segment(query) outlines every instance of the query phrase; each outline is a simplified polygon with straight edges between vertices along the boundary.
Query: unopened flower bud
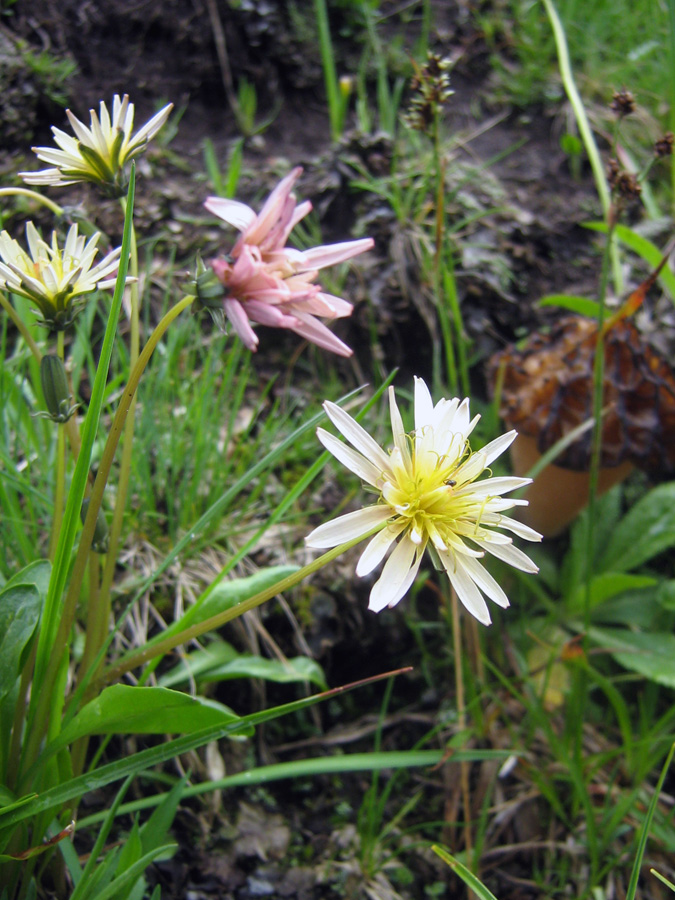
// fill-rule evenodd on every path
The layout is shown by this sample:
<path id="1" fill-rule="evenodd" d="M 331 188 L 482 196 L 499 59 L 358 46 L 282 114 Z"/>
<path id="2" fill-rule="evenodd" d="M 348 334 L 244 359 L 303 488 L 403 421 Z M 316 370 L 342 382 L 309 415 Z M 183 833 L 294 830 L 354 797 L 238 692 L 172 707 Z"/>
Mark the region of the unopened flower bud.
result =
<path id="1" fill-rule="evenodd" d="M 341 95 L 345 101 L 349 98 L 353 91 L 354 85 L 354 81 L 352 77 L 344 75 L 340 77 L 339 82 L 339 91 Z"/>
<path id="2" fill-rule="evenodd" d="M 194 307 L 197 311 L 203 309 L 221 308 L 225 294 L 224 286 L 211 267 L 206 267 L 199 254 L 196 259 L 195 275 L 192 280 L 185 285 L 186 292 L 195 296 L 197 302 Z"/>
<path id="3" fill-rule="evenodd" d="M 102 509 L 99 508 L 97 516 L 94 534 L 92 539 L 91 548 L 94 552 L 103 554 L 107 552 L 108 548 L 108 541 L 109 533 L 107 521 Z M 89 497 L 83 501 L 81 509 L 81 520 L 84 525 L 90 502 Z"/>
<path id="4" fill-rule="evenodd" d="M 44 355 L 41 361 L 41 385 L 47 409 L 45 416 L 60 424 L 66 423 L 77 409 L 77 404 L 73 405 L 64 365 L 61 359 L 55 355 Z"/>

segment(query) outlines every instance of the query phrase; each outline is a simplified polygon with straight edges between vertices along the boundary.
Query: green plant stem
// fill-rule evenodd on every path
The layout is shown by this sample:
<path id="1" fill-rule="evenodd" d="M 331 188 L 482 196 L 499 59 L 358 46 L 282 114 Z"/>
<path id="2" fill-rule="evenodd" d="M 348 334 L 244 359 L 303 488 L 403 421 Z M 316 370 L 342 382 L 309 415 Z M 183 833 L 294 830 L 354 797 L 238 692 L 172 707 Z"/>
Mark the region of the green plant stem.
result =
<path id="1" fill-rule="evenodd" d="M 158 656 L 164 655 L 171 650 L 221 626 L 268 601 L 277 595 L 293 587 L 354 546 L 384 528 L 386 523 L 382 523 L 367 533 L 342 544 L 330 550 L 312 562 L 263 591 L 229 609 L 207 619 L 150 646 L 133 652 L 106 670 L 103 675 L 103 680 L 107 683 L 115 681 L 122 675 L 148 662 Z"/>
<path id="2" fill-rule="evenodd" d="M 0 291 L 0 305 L 5 310 L 27 345 L 39 367 L 42 358 L 42 354 L 28 327 L 16 310 L 2 291 Z M 65 431 L 68 438 L 73 456 L 76 460 L 80 447 L 80 438 L 75 417 L 73 415 L 65 424 Z"/>
<path id="3" fill-rule="evenodd" d="M 127 415 L 141 377 L 159 341 L 173 321 L 193 303 L 194 297 L 188 294 L 162 318 L 151 335 L 131 373 L 129 381 L 122 395 L 108 436 L 92 491 L 86 518 L 84 523 L 59 626 L 47 667 L 44 683 L 49 684 L 53 682 L 60 663 L 76 613 L 76 609 L 86 565 L 104 490 Z M 38 751 L 49 717 L 51 698 L 49 691 L 42 691 L 37 698 L 32 728 L 26 743 L 24 771 L 30 767 L 37 757 Z"/>
<path id="4" fill-rule="evenodd" d="M 458 728 L 462 733 L 466 728 L 466 713 L 463 671 L 461 629 L 461 623 L 458 598 L 455 590 L 451 587 L 451 614 L 453 638 L 454 661 Z M 464 813 L 464 824 L 465 854 L 469 859 L 472 849 L 471 816 L 471 802 L 468 763 L 464 760 L 460 765 L 460 780 Z"/>
<path id="5" fill-rule="evenodd" d="M 675 0 L 667 0 L 669 28 L 668 58 L 669 76 L 667 80 L 669 87 L 669 130 L 675 133 Z M 675 216 L 675 155 L 671 155 L 670 161 L 671 183 L 671 217 Z"/>
<path id="6" fill-rule="evenodd" d="M 580 134 L 589 159 L 605 221 L 610 226 L 611 197 L 602 162 L 582 100 L 575 83 L 564 29 L 552 0 L 542 0 L 552 27 L 558 58 L 560 73 L 564 88 L 572 107 Z M 617 248 L 612 242 L 610 249 L 614 287 L 617 295 L 621 294 L 623 282 Z"/>
<path id="7" fill-rule="evenodd" d="M 0 188 L 0 196 L 24 196 L 35 200 L 47 207 L 58 216 L 62 216 L 64 211 L 62 207 L 47 197 L 35 191 L 24 188 Z"/>
<path id="8" fill-rule="evenodd" d="M 331 38 L 327 8 L 325 0 L 314 0 L 314 8 L 319 40 L 319 46 L 322 63 L 328 106 L 332 140 L 337 141 L 341 137 L 344 118 L 344 104 L 339 89 Z"/>
<path id="9" fill-rule="evenodd" d="M 97 614 L 100 603 L 99 595 L 100 591 L 99 579 L 100 573 L 100 561 L 97 553 L 90 551 L 89 556 L 89 584 L 87 594 L 87 624 L 86 628 L 87 636 L 94 631 L 91 623 L 98 620 Z M 81 774 L 83 770 L 90 738 L 86 736 L 75 743 L 72 749 L 71 758 L 72 771 L 75 776 Z M 87 657 L 87 652 L 92 653 L 92 644 L 87 641 L 81 664 L 84 671 L 89 666 L 91 659 Z"/>
<path id="10" fill-rule="evenodd" d="M 64 424 L 57 424 L 57 441 L 55 467 L 54 513 L 52 523 L 49 548 L 49 559 L 54 562 L 64 510 L 65 494 L 65 480 L 66 458 L 65 433 Z M 57 331 L 57 354 L 60 360 L 64 362 L 64 331 Z"/>
<path id="11" fill-rule="evenodd" d="M 106 637 L 111 608 L 111 594 L 122 531 L 132 464 L 137 395 L 133 394 L 124 426 L 122 450 L 113 517 L 110 525 L 108 550 L 104 568 L 98 601 L 88 617 L 82 671 L 86 671 L 86 667 L 96 656 Z M 138 287 L 138 257 L 136 233 L 132 222 L 131 229 L 130 262 L 130 273 L 136 280 L 130 286 L 131 309 L 130 314 L 130 368 L 132 371 L 138 360 L 140 345 L 139 292 Z M 126 216 L 126 202 L 124 198 L 121 203 Z"/>
<path id="12" fill-rule="evenodd" d="M 39 366 L 42 358 L 42 354 L 28 327 L 3 291 L 0 291 L 0 304 L 6 312 L 26 343 Z"/>
<path id="13" fill-rule="evenodd" d="M 590 583 L 593 572 L 595 526 L 595 516 L 602 446 L 604 377 L 604 367 L 605 361 L 603 328 L 605 317 L 613 227 L 610 222 L 603 256 L 598 300 L 599 304 L 597 321 L 598 335 L 594 359 L 593 380 L 593 428 L 591 440 L 591 455 L 589 473 L 589 498 L 587 526 L 586 557 L 586 585 L 584 615 L 584 625 L 586 633 L 590 625 L 590 610 L 591 606 Z"/>

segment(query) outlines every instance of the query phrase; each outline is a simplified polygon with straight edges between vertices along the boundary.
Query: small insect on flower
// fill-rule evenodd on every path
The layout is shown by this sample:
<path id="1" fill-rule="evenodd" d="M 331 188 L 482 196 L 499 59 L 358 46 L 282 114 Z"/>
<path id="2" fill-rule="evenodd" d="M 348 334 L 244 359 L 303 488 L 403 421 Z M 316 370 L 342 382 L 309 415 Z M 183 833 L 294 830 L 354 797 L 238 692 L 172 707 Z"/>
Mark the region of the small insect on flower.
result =
<path id="1" fill-rule="evenodd" d="M 111 251 L 97 264 L 93 265 L 100 233 L 96 233 L 87 241 L 84 235 L 79 235 L 77 223 L 70 227 L 62 250 L 59 246 L 57 232 L 53 231 L 51 244 L 46 243 L 40 236 L 33 223 L 29 221 L 26 226 L 28 253 L 5 231 L 0 232 L 0 288 L 28 298 L 36 304 L 43 318 L 43 324 L 54 330 L 63 330 L 69 326 L 85 302 L 85 296 L 99 288 L 103 289 L 115 285 L 121 247 Z M 127 283 L 136 280 L 128 276 Z"/>
<path id="2" fill-rule="evenodd" d="M 59 149 L 44 147 L 32 148 L 40 160 L 51 164 L 52 168 L 37 171 L 19 173 L 26 183 L 34 185 L 63 186 L 80 182 L 90 182 L 102 185 L 112 196 L 122 196 L 126 190 L 126 178 L 125 165 L 141 153 L 165 123 L 173 107 L 170 103 L 162 109 L 132 136 L 134 105 L 129 102 L 129 97 L 125 94 L 123 98 L 116 94 L 113 99 L 112 118 L 105 103 L 101 100 L 98 115 L 94 109 L 90 110 L 90 128 L 86 127 L 69 109 L 65 111 L 74 133 L 75 138 L 53 125 L 52 130 Z"/>
<path id="3" fill-rule="evenodd" d="M 435 406 L 424 380 L 415 377 L 415 429 L 410 435 L 405 432 L 393 388 L 388 388 L 394 447 L 386 453 L 351 416 L 332 402 L 323 404 L 328 417 L 353 446 L 354 450 L 323 429 L 316 430 L 320 441 L 335 457 L 380 494 L 377 503 L 322 524 L 305 538 L 308 547 L 325 549 L 371 533 L 379 524 L 383 527 L 370 539 L 356 566 L 356 575 L 364 576 L 375 570 L 395 544 L 370 595 L 369 608 L 377 612 L 400 601 L 413 583 L 426 548 L 447 575 L 461 602 L 484 625 L 491 621 L 484 595 L 505 608 L 510 604 L 502 588 L 478 560 L 487 552 L 522 571 L 536 573 L 538 567 L 520 550 L 515 547 L 511 537 L 493 529 L 503 529 L 529 541 L 541 541 L 540 533 L 502 514 L 506 510 L 527 502 L 500 496 L 530 483 L 530 479 L 513 477 L 489 477 L 477 480 L 517 436 L 513 430 L 472 453 L 468 439 L 480 416 L 470 419 L 468 399 L 441 399 Z"/>

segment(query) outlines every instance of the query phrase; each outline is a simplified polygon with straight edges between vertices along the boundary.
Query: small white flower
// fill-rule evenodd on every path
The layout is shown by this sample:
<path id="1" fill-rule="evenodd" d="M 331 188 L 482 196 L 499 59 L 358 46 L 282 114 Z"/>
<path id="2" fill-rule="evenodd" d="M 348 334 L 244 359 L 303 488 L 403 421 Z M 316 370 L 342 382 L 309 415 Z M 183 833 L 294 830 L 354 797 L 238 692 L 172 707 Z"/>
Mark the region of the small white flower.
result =
<path id="1" fill-rule="evenodd" d="M 93 265 L 100 233 L 96 233 L 87 241 L 84 235 L 79 235 L 77 223 L 70 227 L 63 249 L 59 249 L 57 233 L 52 233 L 51 246 L 41 238 L 33 223 L 29 221 L 26 226 L 28 253 L 5 231 L 0 232 L 0 288 L 23 296 L 37 303 L 46 325 L 60 331 L 69 325 L 83 304 L 83 297 L 99 288 L 107 288 L 115 284 L 121 248 L 114 249 L 95 265 Z"/>
<path id="2" fill-rule="evenodd" d="M 98 116 L 94 110 L 90 110 L 90 128 L 86 127 L 70 110 L 65 110 L 75 137 L 53 126 L 52 130 L 59 149 L 44 147 L 32 148 L 40 160 L 49 163 L 53 167 L 35 172 L 23 172 L 19 173 L 26 183 L 34 185 L 62 186 L 84 181 L 101 184 L 115 194 L 122 194 L 125 188 L 125 164 L 141 153 L 167 120 L 174 104 L 168 104 L 147 122 L 136 134 L 132 136 L 134 106 L 126 93 L 122 99 L 116 94 L 113 99 L 112 118 L 105 104 L 101 100 Z"/>
<path id="3" fill-rule="evenodd" d="M 424 380 L 415 377 L 415 430 L 406 435 L 392 387 L 388 389 L 394 448 L 386 453 L 351 416 L 334 403 L 326 402 L 323 407 L 331 421 L 353 446 L 349 447 L 321 428 L 316 431 L 321 442 L 336 458 L 380 493 L 377 504 L 341 516 L 318 527 L 306 539 L 307 546 L 326 549 L 367 534 L 380 523 L 382 527 L 368 543 L 355 569 L 358 576 L 366 576 L 380 564 L 394 543 L 381 575 L 371 591 L 369 608 L 377 612 L 399 602 L 414 582 L 426 547 L 440 562 L 463 605 L 484 625 L 491 622 L 483 594 L 504 608 L 510 604 L 502 588 L 479 561 L 486 551 L 523 572 L 538 572 L 537 566 L 520 550 L 514 546 L 511 537 L 493 528 L 501 528 L 529 541 L 541 541 L 541 534 L 502 513 L 527 501 L 508 499 L 499 496 L 529 483 L 530 479 L 511 477 L 492 477 L 476 482 L 494 459 L 507 449 L 516 436 L 515 430 L 503 435 L 476 452 L 470 452 L 468 438 L 480 416 L 469 419 L 469 400 L 442 399 L 434 406 Z"/>

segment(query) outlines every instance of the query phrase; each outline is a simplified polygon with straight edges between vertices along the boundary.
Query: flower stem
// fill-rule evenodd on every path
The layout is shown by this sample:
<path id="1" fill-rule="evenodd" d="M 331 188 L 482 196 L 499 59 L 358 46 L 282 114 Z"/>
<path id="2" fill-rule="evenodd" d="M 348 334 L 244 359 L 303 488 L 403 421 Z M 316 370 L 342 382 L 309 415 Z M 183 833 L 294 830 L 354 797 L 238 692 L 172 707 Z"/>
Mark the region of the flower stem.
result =
<path id="1" fill-rule="evenodd" d="M 68 638 L 75 616 L 86 565 L 104 490 L 127 415 L 142 375 L 159 341 L 170 325 L 194 300 L 194 296 L 188 295 L 166 313 L 157 325 L 147 342 L 130 376 L 129 381 L 123 393 L 110 429 L 90 498 L 87 514 L 80 537 L 79 545 L 73 566 L 69 588 L 64 602 L 58 630 L 43 681 L 44 685 L 53 683 L 64 651 L 67 646 Z M 36 757 L 49 716 L 51 696 L 49 691 L 43 691 L 37 698 L 32 730 L 26 745 L 24 771 L 30 768 Z"/>
<path id="2" fill-rule="evenodd" d="M 26 343 L 39 366 L 42 358 L 42 354 L 28 327 L 3 291 L 0 291 L 0 304 L 6 312 L 21 335 Z"/>
<path id="3" fill-rule="evenodd" d="M 66 450 L 65 437 L 65 428 L 63 424 L 57 424 L 57 441 L 55 467 L 54 511 L 51 530 L 49 548 L 49 559 L 54 562 L 56 549 L 64 511 L 65 489 Z M 57 354 L 62 363 L 64 359 L 64 331 L 57 331 Z"/>
<path id="4" fill-rule="evenodd" d="M 13 188 L 0 188 L 0 196 L 25 196 L 38 201 L 50 209 L 55 215 L 59 216 L 63 215 L 64 211 L 62 207 L 47 197 L 35 191 L 29 189 L 12 187 Z"/>
<path id="5" fill-rule="evenodd" d="M 94 660 L 106 636 L 111 608 L 111 593 L 122 530 L 132 463 L 137 394 L 131 400 L 124 427 L 124 435 L 115 504 L 109 535 L 109 542 L 99 595 L 95 608 L 88 616 L 85 649 L 82 664 L 82 671 L 86 671 L 88 664 Z M 136 279 L 130 286 L 130 368 L 132 371 L 138 360 L 140 343 L 138 273 L 138 253 L 135 229 L 132 222 L 131 227 L 130 262 L 130 274 Z M 126 217 L 126 198 L 121 203 Z"/>
<path id="6" fill-rule="evenodd" d="M 103 680 L 108 683 L 117 679 L 122 675 L 177 647 L 219 627 L 268 601 L 277 595 L 293 587 L 354 546 L 385 527 L 386 522 L 375 527 L 369 532 L 344 543 L 330 550 L 307 565 L 268 588 L 232 607 L 163 640 L 134 652 L 108 668 L 104 673 Z"/>

